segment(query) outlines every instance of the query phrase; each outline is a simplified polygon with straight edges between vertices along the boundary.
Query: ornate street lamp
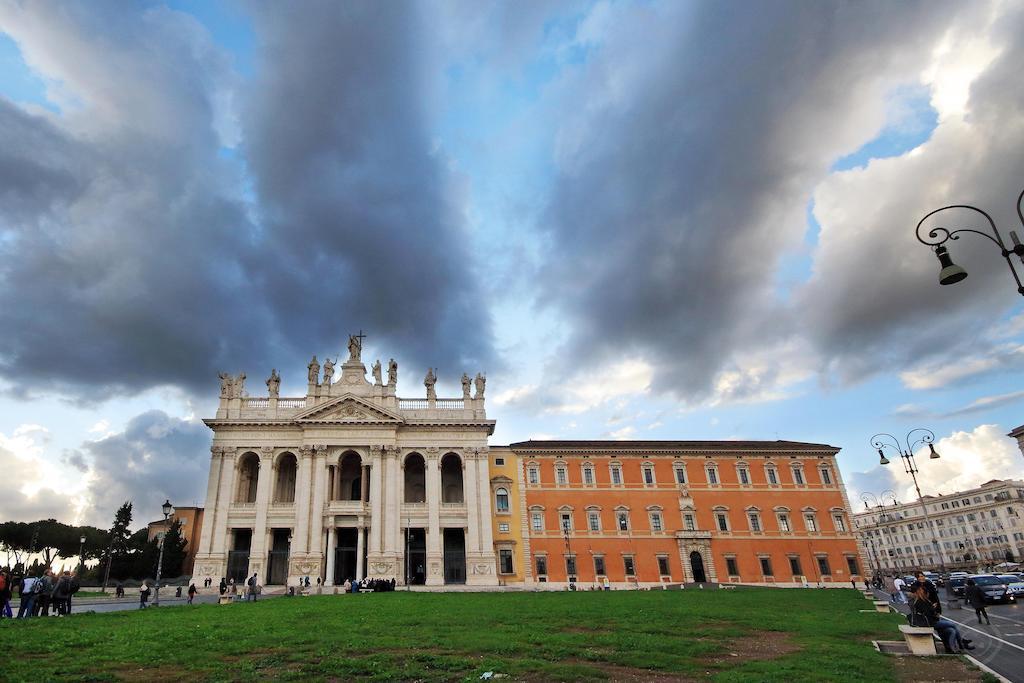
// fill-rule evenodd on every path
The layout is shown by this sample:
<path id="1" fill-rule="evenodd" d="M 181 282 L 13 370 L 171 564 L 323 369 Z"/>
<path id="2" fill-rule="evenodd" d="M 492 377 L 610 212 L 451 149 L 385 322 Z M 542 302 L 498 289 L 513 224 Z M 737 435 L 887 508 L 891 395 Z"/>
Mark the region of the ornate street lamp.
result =
<path id="1" fill-rule="evenodd" d="M 165 520 L 165 530 L 161 533 L 159 543 L 159 550 L 158 565 L 156 575 L 156 583 L 154 599 L 154 606 L 159 606 L 160 587 L 160 583 L 162 568 L 162 560 L 164 547 L 167 531 L 168 521 L 174 510 L 168 498 L 163 505 L 162 510 Z"/>
<path id="2" fill-rule="evenodd" d="M 1024 296 L 1024 285 L 1010 256 L 1016 255 L 1024 265 L 1024 247 L 1015 231 L 1010 231 L 1009 235 L 1013 245 L 1008 249 L 991 216 L 983 210 L 973 205 L 958 205 L 945 206 L 930 212 L 923 217 L 916 226 L 916 235 L 919 241 L 933 249 L 941 267 L 939 279 L 941 285 L 950 285 L 961 281 L 968 276 L 967 271 L 954 263 L 945 243 L 959 239 L 960 233 L 974 233 L 987 238 L 996 244 L 1007 263 L 1017 285 L 1018 292 Z M 943 227 L 936 227 L 927 231 L 927 238 L 922 235 L 922 226 L 931 216 L 950 209 L 966 209 L 981 214 L 989 224 L 992 234 L 971 228 L 948 229 Z M 1017 199 L 1017 213 L 1024 226 L 1024 213 L 1021 206 L 1024 195 L 1023 190 Z"/>
<path id="3" fill-rule="evenodd" d="M 914 449 L 920 445 L 927 445 L 930 451 L 929 458 L 933 460 L 940 457 L 933 447 L 935 436 L 932 431 L 924 428 L 916 428 L 907 433 L 905 438 L 906 448 L 905 451 L 896 436 L 886 433 L 877 434 L 871 438 L 872 445 L 878 450 L 880 465 L 887 465 L 891 463 L 885 456 L 882 448 L 890 448 L 895 450 L 903 461 L 906 473 L 911 475 L 932 540 L 943 574 L 946 570 L 945 563 L 939 542 L 933 526 L 916 477 L 918 470 L 913 454 Z M 912 441 L 912 437 L 919 433 L 924 433 Z"/>

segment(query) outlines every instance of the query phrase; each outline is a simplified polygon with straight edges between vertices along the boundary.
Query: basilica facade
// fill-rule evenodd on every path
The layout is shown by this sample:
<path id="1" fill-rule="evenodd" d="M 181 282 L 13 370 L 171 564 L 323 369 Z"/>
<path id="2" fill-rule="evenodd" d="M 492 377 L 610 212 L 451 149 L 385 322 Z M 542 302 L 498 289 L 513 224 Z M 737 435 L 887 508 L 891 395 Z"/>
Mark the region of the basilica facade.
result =
<path id="1" fill-rule="evenodd" d="M 495 424 L 485 412 L 485 377 L 462 375 L 462 397 L 437 398 L 434 370 L 426 371 L 423 398 L 397 397 L 398 365 L 374 362 L 368 379 L 358 336 L 350 338 L 348 359 L 338 369 L 331 360 L 309 362 L 305 397 L 281 398 L 277 370 L 266 380 L 266 397 L 248 397 L 243 376 L 221 375 L 221 396 L 216 416 L 204 422 L 214 431 L 206 503 L 200 534 L 194 539 L 196 577 L 244 579 L 255 574 L 262 585 L 295 585 L 306 579 L 329 586 L 366 577 L 414 585 L 634 587 L 695 582 L 725 582 L 784 586 L 845 585 L 863 578 L 863 555 L 853 531 L 850 508 L 832 445 L 787 441 L 528 441 L 499 446 L 487 444 Z"/>
<path id="2" fill-rule="evenodd" d="M 426 373 L 426 398 L 408 399 L 396 397 L 398 365 L 390 361 L 386 383 L 378 360 L 369 381 L 358 338 L 353 338 L 336 382 L 334 363 L 325 360 L 322 377 L 316 357 L 310 362 L 306 397 L 280 398 L 277 370 L 267 379 L 268 397 L 250 398 L 244 394 L 245 376 L 221 375 L 221 397 L 216 417 L 204 421 L 214 432 L 205 512 L 195 563 L 195 576 L 242 579 L 255 573 L 262 584 L 295 584 L 303 577 L 319 577 L 328 585 L 365 578 L 394 579 L 400 583 L 493 585 L 497 583 L 492 535 L 487 443 L 495 422 L 487 418 L 484 399 L 485 378 L 464 378 L 462 398 L 436 398 L 433 371 Z"/>

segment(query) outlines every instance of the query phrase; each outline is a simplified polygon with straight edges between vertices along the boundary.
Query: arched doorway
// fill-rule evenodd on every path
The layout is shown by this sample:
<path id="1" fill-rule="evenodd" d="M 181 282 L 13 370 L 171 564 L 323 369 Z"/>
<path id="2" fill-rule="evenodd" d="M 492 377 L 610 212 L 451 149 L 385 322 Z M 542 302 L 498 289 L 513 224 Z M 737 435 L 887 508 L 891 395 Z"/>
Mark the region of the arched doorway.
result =
<path id="1" fill-rule="evenodd" d="M 692 551 L 690 554 L 691 571 L 694 581 L 698 583 L 703 583 L 707 581 L 706 577 L 703 560 L 701 553 L 697 551 Z"/>

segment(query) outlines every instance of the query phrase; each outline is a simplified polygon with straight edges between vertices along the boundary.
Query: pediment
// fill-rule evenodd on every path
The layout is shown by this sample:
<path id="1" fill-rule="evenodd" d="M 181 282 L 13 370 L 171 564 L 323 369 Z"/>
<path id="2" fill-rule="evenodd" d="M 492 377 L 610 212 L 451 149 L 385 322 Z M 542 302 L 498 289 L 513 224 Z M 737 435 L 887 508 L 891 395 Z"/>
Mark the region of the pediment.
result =
<path id="1" fill-rule="evenodd" d="M 304 411 L 293 418 L 296 423 L 399 423 L 404 421 L 402 416 L 351 394 L 346 394 Z"/>

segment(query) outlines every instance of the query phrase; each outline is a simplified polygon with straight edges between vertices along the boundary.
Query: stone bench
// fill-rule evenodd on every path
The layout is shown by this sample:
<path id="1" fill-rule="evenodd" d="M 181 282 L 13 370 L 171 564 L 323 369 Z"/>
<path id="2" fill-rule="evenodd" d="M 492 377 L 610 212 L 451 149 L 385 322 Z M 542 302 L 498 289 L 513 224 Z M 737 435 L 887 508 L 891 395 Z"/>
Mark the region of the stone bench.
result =
<path id="1" fill-rule="evenodd" d="M 889 603 L 886 601 L 880 601 L 876 600 L 872 602 L 877 612 L 884 613 L 889 613 Z"/>
<path id="2" fill-rule="evenodd" d="M 934 637 L 935 634 L 933 629 L 929 627 L 917 627 L 906 625 L 900 625 L 899 629 L 903 636 L 910 650 L 911 654 L 924 656 L 937 655 Z"/>
<path id="3" fill-rule="evenodd" d="M 232 604 L 232 597 L 228 595 L 221 595 L 218 600 L 218 604 L 221 605 Z"/>

